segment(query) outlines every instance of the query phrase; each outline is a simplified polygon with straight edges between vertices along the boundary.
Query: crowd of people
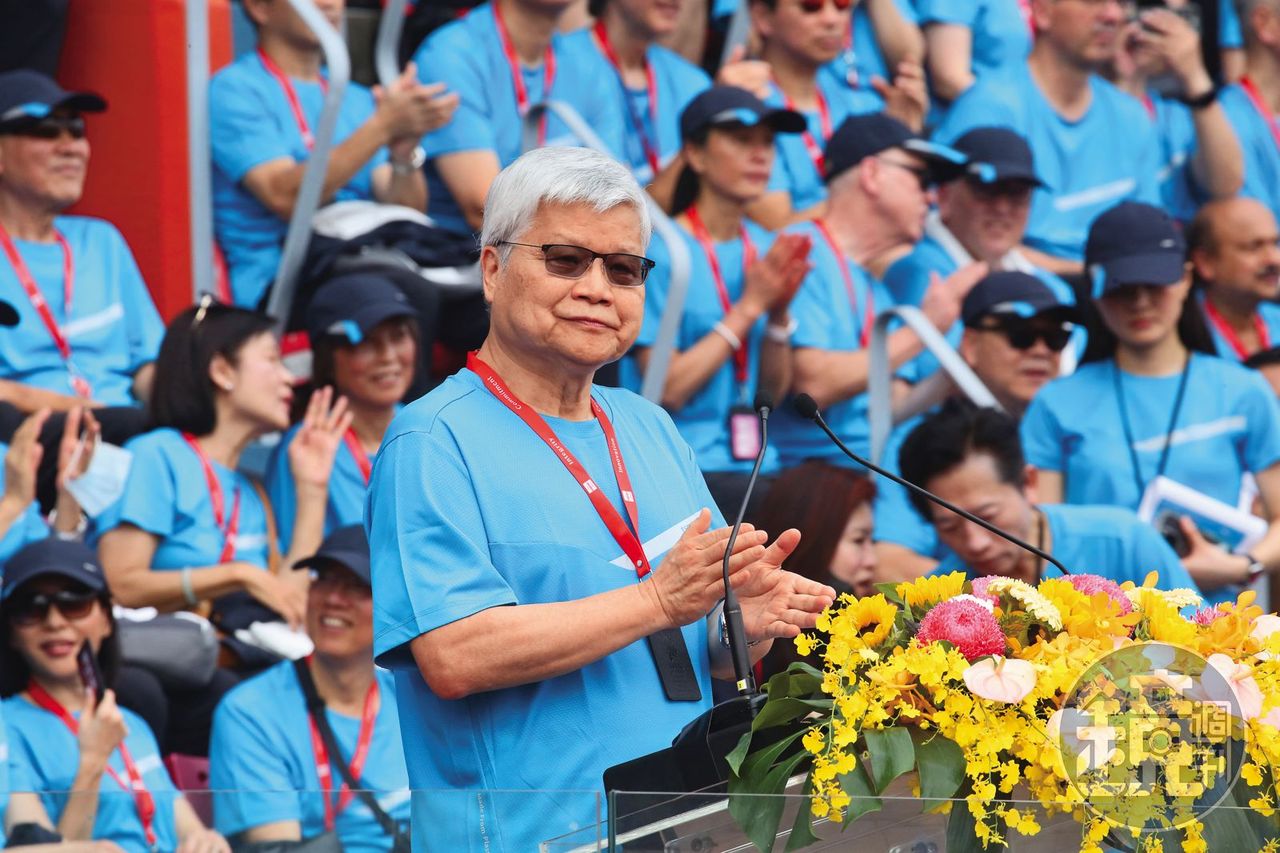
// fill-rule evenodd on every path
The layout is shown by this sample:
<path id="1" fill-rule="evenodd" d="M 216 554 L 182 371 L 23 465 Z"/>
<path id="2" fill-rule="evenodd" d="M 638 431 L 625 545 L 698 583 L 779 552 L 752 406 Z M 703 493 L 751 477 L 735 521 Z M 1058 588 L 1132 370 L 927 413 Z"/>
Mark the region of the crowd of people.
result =
<path id="1" fill-rule="evenodd" d="M 346 89 L 324 175 L 323 202 L 371 218 L 356 241 L 478 261 L 478 291 L 364 262 L 312 264 L 287 322 L 310 340 L 310 375 L 290 372 L 268 304 L 328 88 L 319 42 L 286 0 L 242 0 L 256 43 L 214 76 L 209 90 L 214 230 L 228 285 L 163 322 L 122 233 L 105 220 L 73 215 L 91 161 L 86 116 L 107 109 L 114 93 L 69 91 L 32 67 L 0 72 L 0 565 L 0 800 L 8 842 L 90 850 L 262 850 L 327 836 L 349 851 L 439 848 L 521 850 L 591 819 L 581 802 L 410 806 L 409 788 L 596 790 L 602 769 L 663 745 L 732 671 L 719 639 L 719 553 L 761 451 L 761 474 L 736 551 L 753 658 L 766 676 L 796 659 L 792 638 L 837 594 L 951 570 L 1037 581 L 1058 568 L 889 481 L 873 482 L 788 401 L 803 393 L 854 452 L 871 455 L 872 330 L 889 308 L 913 308 L 959 355 L 959 377 L 908 323 L 885 327 L 894 425 L 881 464 L 1084 572 L 1198 592 L 1209 607 L 1280 571 L 1280 0 L 1144 5 L 1097 0 L 748 0 L 750 39 L 720 63 L 679 37 L 692 5 L 714 26 L 735 4 L 689 0 L 490 0 L 429 33 L 393 82 Z M 208 756 L 211 823 L 174 786 L 172 756 Z M 1241 535 L 1150 507 L 1186 492 L 1243 520 Z M 660 353 L 673 303 L 680 307 L 657 410 L 635 395 Z M 528 108 L 548 100 L 573 108 L 595 140 L 553 110 L 532 121 L 538 152 L 522 156 Z M 592 693 L 653 692 L 637 705 L 598 708 Z M 776 402 L 766 446 L 753 402 L 762 391 Z M 693 647 L 678 673 L 653 669 L 654 656 Z M 437 356 L 441 342 L 470 358 L 450 377 Z M 344 0 L 315 0 L 331 24 L 342 23 Z M 671 230 L 651 232 L 649 205 L 670 216 Z M 996 405 L 980 408 L 963 392 L 975 382 Z M 1203 45 L 1198 23 L 1213 17 L 1218 44 Z"/>

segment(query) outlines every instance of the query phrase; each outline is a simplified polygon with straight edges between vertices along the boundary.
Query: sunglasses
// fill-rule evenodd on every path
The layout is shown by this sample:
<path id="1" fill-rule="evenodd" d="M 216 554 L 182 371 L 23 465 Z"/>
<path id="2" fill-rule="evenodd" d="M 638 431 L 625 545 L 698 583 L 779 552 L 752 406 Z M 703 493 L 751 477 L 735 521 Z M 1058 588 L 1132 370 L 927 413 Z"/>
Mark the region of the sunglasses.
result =
<path id="1" fill-rule="evenodd" d="M 815 14 L 821 12 L 826 5 L 827 0 L 801 0 L 800 5 L 801 10 L 807 14 Z M 847 11 L 853 4 L 853 0 L 831 0 L 838 11 Z"/>
<path id="2" fill-rule="evenodd" d="M 597 258 L 602 260 L 606 277 L 612 285 L 620 287 L 638 287 L 644 284 L 648 274 L 656 265 L 654 261 L 645 257 L 626 253 L 598 253 L 580 246 L 565 244 L 529 244 L 503 240 L 500 245 L 511 245 L 542 250 L 546 271 L 557 277 L 576 279 L 584 275 Z"/>
<path id="3" fill-rule="evenodd" d="M 20 123 L 2 132 L 13 135 L 46 140 L 54 140 L 60 138 L 63 133 L 67 133 L 75 140 L 83 139 L 86 134 L 86 126 L 83 118 L 79 116 L 48 116 L 41 119 Z"/>
<path id="4" fill-rule="evenodd" d="M 1021 351 L 1029 350 L 1038 340 L 1043 340 L 1046 346 L 1053 352 L 1061 352 L 1069 342 L 1073 331 L 1070 325 L 1055 325 L 1049 326 L 1018 320 L 998 320 L 992 323 L 976 326 L 978 330 L 1002 333 L 1012 347 Z"/>
<path id="5" fill-rule="evenodd" d="M 39 593 L 21 597 L 7 605 L 11 623 L 16 626 L 28 627 L 43 623 L 48 617 L 50 608 L 56 608 L 63 617 L 70 621 L 78 621 L 90 615 L 98 598 L 98 594 L 91 590 L 61 590 L 51 594 Z"/>

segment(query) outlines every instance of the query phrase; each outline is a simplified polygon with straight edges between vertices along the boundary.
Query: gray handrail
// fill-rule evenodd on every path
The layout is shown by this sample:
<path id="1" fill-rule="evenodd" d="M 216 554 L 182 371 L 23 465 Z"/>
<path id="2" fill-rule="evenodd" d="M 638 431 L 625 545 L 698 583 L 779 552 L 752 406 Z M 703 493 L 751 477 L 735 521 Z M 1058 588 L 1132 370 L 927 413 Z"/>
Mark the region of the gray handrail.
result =
<path id="1" fill-rule="evenodd" d="M 185 13 L 189 203 L 191 262 L 191 283 L 194 303 L 202 294 L 214 292 L 211 163 L 208 94 L 210 79 L 210 62 L 207 0 L 187 0 Z"/>
<path id="2" fill-rule="evenodd" d="M 345 42 L 319 11 L 312 0 L 287 0 L 320 42 L 328 71 L 328 87 L 320 119 L 314 132 L 314 144 L 308 157 L 284 243 L 280 262 L 267 307 L 267 313 L 275 319 L 278 327 L 282 328 L 289 315 L 297 284 L 297 280 L 310 240 L 312 218 L 320 204 L 328 162 L 340 109 L 350 77 L 350 62 Z"/>
<path id="3" fill-rule="evenodd" d="M 382 86 L 387 87 L 398 78 L 401 72 L 399 61 L 399 44 L 406 15 L 407 0 L 386 0 L 380 20 L 375 44 L 374 59 L 377 76 Z"/>
<path id="4" fill-rule="evenodd" d="M 926 350 L 936 357 L 941 369 L 949 375 L 963 394 L 980 406 L 999 407 L 998 402 L 973 371 L 919 309 L 914 306 L 903 305 L 888 308 L 878 315 L 873 326 L 870 344 L 869 385 L 869 408 L 871 459 L 879 462 L 887 445 L 893 425 L 892 386 L 892 367 L 889 360 L 887 344 L 890 324 L 899 319 L 919 337 Z"/>
<path id="5" fill-rule="evenodd" d="M 739 0 L 732 16 L 727 30 L 720 61 L 720 66 L 725 65 L 734 49 L 741 45 L 745 45 L 749 38 L 751 25 L 750 18 L 750 0 Z"/>
<path id="6" fill-rule="evenodd" d="M 691 278 L 692 262 L 688 247 L 674 222 L 647 192 L 645 198 L 655 230 L 667 246 L 670 263 L 667 297 L 656 337 L 650 351 L 648 366 L 643 377 L 641 394 L 653 403 L 660 403 L 665 382 L 676 347 L 677 336 Z M 587 146 L 607 155 L 614 156 L 572 106 L 558 101 L 547 101 L 532 106 L 524 117 L 522 131 L 522 152 L 538 147 L 538 123 L 548 111 L 558 117 L 576 137 Z"/>

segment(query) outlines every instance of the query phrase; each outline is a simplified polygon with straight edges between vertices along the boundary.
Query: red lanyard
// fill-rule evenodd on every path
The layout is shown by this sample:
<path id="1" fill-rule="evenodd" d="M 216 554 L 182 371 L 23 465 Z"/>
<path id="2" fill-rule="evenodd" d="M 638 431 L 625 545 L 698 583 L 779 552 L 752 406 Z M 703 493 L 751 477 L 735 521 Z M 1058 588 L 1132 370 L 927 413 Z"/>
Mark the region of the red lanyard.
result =
<path id="1" fill-rule="evenodd" d="M 1274 115 L 1254 83 L 1247 77 L 1243 77 L 1238 81 L 1254 107 L 1269 129 L 1278 148 L 1280 148 L 1280 129 L 1277 125 Z"/>
<path id="2" fill-rule="evenodd" d="M 560 440 L 541 416 L 512 393 L 501 379 L 476 353 L 468 353 L 467 368 L 481 377 L 490 392 L 529 426 L 548 446 L 576 480 L 617 543 L 627 555 L 639 578 L 643 579 L 652 570 L 639 538 L 638 506 L 614 430 L 604 411 L 595 400 L 591 399 L 591 409 L 605 436 L 617 483 L 630 524 L 630 528 L 582 465 Z"/>
<path id="3" fill-rule="evenodd" d="M 631 121 L 643 148 L 645 156 L 654 177 L 657 176 L 660 166 L 660 157 L 656 147 L 649 138 L 645 130 L 643 119 L 635 114 L 630 96 L 622 76 L 621 64 L 610 42 L 603 20 L 598 20 L 593 29 L 603 52 L 617 74 L 619 82 L 622 86 L 624 99 L 627 104 Z M 658 117 L 658 94 L 655 75 L 652 65 L 646 61 L 645 68 L 647 81 L 648 111 L 650 120 L 656 124 Z"/>
<path id="4" fill-rule="evenodd" d="M 349 428 L 344 436 L 344 441 L 357 466 L 367 486 L 371 475 L 371 460 L 361 444 L 353 428 Z"/>
<path id="5" fill-rule="evenodd" d="M 40 317 L 60 354 L 70 375 L 70 382 L 77 396 L 87 399 L 92 398 L 92 390 L 88 382 L 76 371 L 72 362 L 72 351 L 66 335 L 55 319 L 49 306 L 8 232 L 0 225 L 0 243 L 12 267 L 32 306 Z M 55 230 L 54 234 L 63 254 L 64 298 L 64 316 L 70 316 L 73 297 L 75 272 L 72 251 L 64 236 Z"/>
<path id="6" fill-rule="evenodd" d="M 184 432 L 182 436 L 198 457 L 204 472 L 210 497 L 215 523 L 224 536 L 224 543 L 218 563 L 230 562 L 235 556 L 235 541 L 238 530 L 241 500 L 241 494 L 238 484 L 235 490 L 232 511 L 228 519 L 225 515 L 225 501 L 221 484 L 213 467 L 194 435 Z"/>
<path id="7" fill-rule="evenodd" d="M 337 813 L 344 810 L 354 796 L 354 792 L 344 780 L 339 790 L 338 801 L 335 808 L 332 796 L 333 782 L 330 758 L 313 716 L 309 714 L 308 718 L 316 772 L 324 799 L 325 823 L 326 831 L 333 831 Z M 378 682 L 375 676 L 365 696 L 356 748 L 349 766 L 350 777 L 359 781 L 368 756 L 375 725 L 379 692 Z"/>
<path id="8" fill-rule="evenodd" d="M 727 316 L 733 304 L 727 289 L 711 238 L 697 211 L 696 204 L 688 208 L 686 212 L 693 235 L 706 255 L 718 293 L 722 308 Z M 748 382 L 749 368 L 748 342 L 744 339 L 741 345 L 733 351 L 735 378 L 740 386 Z M 743 246 L 743 264 L 744 286 L 746 270 L 756 261 L 756 251 L 744 225 L 740 225 L 740 233 Z"/>
<path id="9" fill-rule="evenodd" d="M 1149 117 L 1153 120 L 1157 119 L 1156 106 L 1149 92 L 1144 92 L 1141 99 L 1148 113 Z"/>
<path id="10" fill-rule="evenodd" d="M 314 144 L 314 137 L 291 80 L 260 48 L 257 53 L 265 69 L 273 77 L 284 93 L 306 148 L 310 151 Z M 319 82 L 323 92 L 327 95 L 328 89 L 327 81 L 322 77 Z"/>
<path id="11" fill-rule="evenodd" d="M 1226 340 L 1241 361 L 1246 360 L 1251 354 L 1246 348 L 1235 331 L 1220 313 L 1209 299 L 1205 298 L 1203 302 L 1206 314 L 1217 330 Z M 1268 329 L 1259 315 L 1255 312 L 1253 319 L 1254 328 L 1260 343 L 1259 350 L 1265 350 L 1271 348 L 1271 341 Z"/>
<path id="12" fill-rule="evenodd" d="M 503 17 L 500 2 L 492 2 L 492 8 L 499 37 L 511 74 L 519 114 L 522 119 L 530 107 L 528 92 L 524 83 L 518 58 Z M 542 97 L 544 101 L 550 99 L 556 71 L 555 55 L 550 42 L 545 51 L 543 70 L 544 80 Z M 542 146 L 546 143 L 547 119 L 545 113 L 540 120 L 538 135 L 538 145 Z"/>
<path id="13" fill-rule="evenodd" d="M 844 281 L 851 308 L 855 317 L 858 313 L 856 288 L 848 266 L 848 261 L 823 220 L 815 219 L 813 223 L 825 240 L 838 265 Z M 868 287 L 863 321 L 859 341 L 861 347 L 865 349 L 869 344 L 871 332 L 876 316 L 872 290 Z"/>
<path id="14" fill-rule="evenodd" d="M 154 798 L 147 788 L 124 741 L 117 747 L 129 781 L 122 779 L 115 769 L 108 765 L 105 770 L 121 789 L 132 793 L 148 844 L 155 850 L 157 839 L 154 826 L 156 811 Z M 74 735 L 78 735 L 78 721 L 55 699 L 36 682 L 32 679 L 27 686 L 27 693 L 38 706 L 56 716 Z"/>
<path id="15" fill-rule="evenodd" d="M 819 145 L 807 127 L 806 120 L 806 128 L 801 137 L 820 179 L 825 179 L 824 146 L 833 133 L 829 111 L 825 97 L 819 87 L 814 89 L 820 121 L 823 144 Z M 797 111 L 791 98 L 775 81 L 775 85 L 782 97 L 786 110 Z"/>

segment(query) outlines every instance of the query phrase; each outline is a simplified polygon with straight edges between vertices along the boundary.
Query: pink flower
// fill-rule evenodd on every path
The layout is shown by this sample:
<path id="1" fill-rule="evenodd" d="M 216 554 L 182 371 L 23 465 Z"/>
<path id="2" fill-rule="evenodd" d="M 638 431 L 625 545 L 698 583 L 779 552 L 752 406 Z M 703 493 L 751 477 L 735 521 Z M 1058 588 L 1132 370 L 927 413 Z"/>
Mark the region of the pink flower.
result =
<path id="1" fill-rule="evenodd" d="M 1094 574 L 1074 574 L 1066 577 L 1075 589 L 1085 595 L 1092 596 L 1100 592 L 1107 594 L 1117 606 L 1119 615 L 1125 615 L 1133 611 L 1133 605 L 1118 584 L 1111 580 Z"/>
<path id="2" fill-rule="evenodd" d="M 970 600 L 961 599 L 942 602 L 931 609 L 921 622 L 917 635 L 921 643 L 944 641 L 952 642 L 970 662 L 984 656 L 1004 654 L 1005 648 L 1005 637 L 992 613 L 980 603 Z"/>
<path id="3" fill-rule="evenodd" d="M 1194 613 L 1192 617 L 1192 621 L 1201 626 L 1206 626 L 1211 624 L 1219 618 L 1225 615 L 1227 611 L 1219 605 L 1211 607 L 1201 608 Z"/>
<path id="4" fill-rule="evenodd" d="M 983 576 L 972 581 L 972 588 L 974 596 L 991 601 L 993 604 L 998 603 L 998 597 L 987 592 L 987 588 L 990 584 L 997 576 Z"/>
<path id="5" fill-rule="evenodd" d="M 963 674 L 964 681 L 972 693 L 988 700 L 1006 703 L 1018 703 L 1032 691 L 1036 683 L 1036 673 L 1033 665 L 1025 661 L 997 656 L 981 660 L 967 668 Z"/>
<path id="6" fill-rule="evenodd" d="M 1208 658 L 1207 663 L 1221 674 L 1230 687 L 1238 703 L 1242 719 L 1247 721 L 1258 717 L 1261 713 L 1263 699 L 1260 688 L 1255 679 L 1251 668 L 1247 665 L 1237 663 L 1225 654 L 1215 653 Z"/>

